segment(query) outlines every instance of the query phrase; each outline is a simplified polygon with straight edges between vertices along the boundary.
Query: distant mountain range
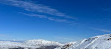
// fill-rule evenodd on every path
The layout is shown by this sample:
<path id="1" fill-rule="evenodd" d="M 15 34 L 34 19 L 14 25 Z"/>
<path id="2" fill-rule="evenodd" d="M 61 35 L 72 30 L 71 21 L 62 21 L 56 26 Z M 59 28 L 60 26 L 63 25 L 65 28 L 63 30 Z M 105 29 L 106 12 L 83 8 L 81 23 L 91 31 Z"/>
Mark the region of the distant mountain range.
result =
<path id="1" fill-rule="evenodd" d="M 27 40 L 27 41 L 20 42 L 20 41 L 0 41 L 0 49 L 14 49 L 14 48 L 17 49 L 18 48 L 18 49 L 21 49 L 24 48 L 25 49 L 27 48 L 27 49 L 37 49 L 37 48 L 43 48 L 43 47 L 45 48 L 46 47 L 46 48 L 53 48 L 53 49 L 57 47 L 62 46 L 64 44 L 58 43 L 58 42 L 54 42 L 54 41 L 40 40 L 40 39 L 39 40 Z M 54 47 L 54 48 L 53 47 Z"/>

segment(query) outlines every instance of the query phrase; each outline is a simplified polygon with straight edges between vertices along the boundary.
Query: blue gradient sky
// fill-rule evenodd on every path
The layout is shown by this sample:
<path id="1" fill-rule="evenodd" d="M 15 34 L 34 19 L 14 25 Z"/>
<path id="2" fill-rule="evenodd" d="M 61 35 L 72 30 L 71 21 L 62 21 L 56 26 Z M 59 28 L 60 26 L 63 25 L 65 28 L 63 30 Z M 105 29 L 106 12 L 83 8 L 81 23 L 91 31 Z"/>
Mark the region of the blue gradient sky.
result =
<path id="1" fill-rule="evenodd" d="M 55 41 L 74 41 L 79 40 L 90 37 L 97 35 L 107 34 L 111 33 L 111 1 L 109 0 L 4 0 L 0 0 L 0 40 L 22 40 L 39 39 L 43 39 Z"/>

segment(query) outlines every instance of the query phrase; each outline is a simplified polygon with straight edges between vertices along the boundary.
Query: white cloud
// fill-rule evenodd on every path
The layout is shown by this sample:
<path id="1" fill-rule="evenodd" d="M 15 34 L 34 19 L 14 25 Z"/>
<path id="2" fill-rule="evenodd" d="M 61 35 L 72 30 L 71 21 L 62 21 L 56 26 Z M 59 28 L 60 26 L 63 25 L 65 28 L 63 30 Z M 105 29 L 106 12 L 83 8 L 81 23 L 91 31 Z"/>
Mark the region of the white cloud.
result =
<path id="1" fill-rule="evenodd" d="M 111 32 L 111 30 L 104 29 L 100 29 L 94 28 L 96 30 L 104 32 L 109 33 Z"/>
<path id="2" fill-rule="evenodd" d="M 57 16 L 71 19 L 75 19 L 75 18 L 65 15 L 66 14 L 58 11 L 58 10 L 51 8 L 48 6 L 47 6 L 40 4 L 31 3 L 31 2 L 22 1 L 18 0 L 20 1 L 16 0 L 3 0 L 1 1 L 0 2 L 1 2 L 5 4 L 12 5 L 13 6 L 22 8 L 27 11 L 34 12 L 38 12 L 47 14 Z"/>
<path id="3" fill-rule="evenodd" d="M 59 22 L 72 23 L 73 21 L 72 22 L 67 20 L 68 19 L 60 19 L 52 17 L 49 17 L 45 15 L 34 14 L 32 13 L 33 14 L 29 13 L 31 14 L 27 13 L 29 14 L 25 13 L 21 13 L 28 16 L 31 16 L 36 17 L 43 18 L 54 21 Z"/>
<path id="4" fill-rule="evenodd" d="M 41 4 L 37 4 L 30 2 L 19 0 L 0 0 L 0 4 L 1 3 L 9 5 L 16 7 L 18 7 L 24 9 L 25 11 L 29 11 L 31 13 L 35 13 L 33 14 L 25 13 L 21 13 L 29 16 L 35 16 L 36 17 L 43 18 L 54 21 L 60 22 L 71 23 L 76 23 L 74 22 L 76 18 L 71 17 L 67 15 L 66 14 L 59 11 L 55 9 L 51 8 L 48 6 L 46 6 Z M 49 17 L 46 15 L 43 14 L 53 15 L 50 17 Z M 53 16 L 60 17 L 61 17 L 61 19 L 57 18 L 56 18 Z M 69 20 L 70 18 L 71 20 L 72 21 Z M 42 14 L 37 14 L 40 13 Z M 63 18 L 63 19 L 62 20 L 62 18 Z"/>
<path id="5" fill-rule="evenodd" d="M 100 31 L 107 32 L 111 32 L 111 30 L 100 29 Z"/>

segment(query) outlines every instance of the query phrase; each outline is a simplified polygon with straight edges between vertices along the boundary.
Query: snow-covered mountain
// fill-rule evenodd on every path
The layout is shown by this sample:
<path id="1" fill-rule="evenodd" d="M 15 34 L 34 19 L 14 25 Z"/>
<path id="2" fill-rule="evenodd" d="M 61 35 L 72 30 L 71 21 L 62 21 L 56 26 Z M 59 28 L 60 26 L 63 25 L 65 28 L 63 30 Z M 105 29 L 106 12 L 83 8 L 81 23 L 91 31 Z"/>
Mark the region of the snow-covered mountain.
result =
<path id="1" fill-rule="evenodd" d="M 40 49 L 41 48 L 42 49 L 42 48 L 53 48 L 53 49 L 62 45 L 63 45 L 57 42 L 54 42 L 54 41 L 47 41 L 47 40 L 28 40 L 23 42 L 14 42 L 14 41 L 0 41 L 0 49 L 14 49 L 15 48 L 15 49 L 37 49 L 37 48 Z M 53 48 L 53 47 L 55 47 Z"/>
<path id="2" fill-rule="evenodd" d="M 85 39 L 79 42 L 77 42 L 74 44 L 66 48 L 63 49 L 111 49 L 111 34 L 105 34 L 107 35 L 102 35 L 89 38 L 90 39 Z M 59 47 L 58 49 L 60 49 Z M 61 49 L 62 49 L 62 48 L 61 47 Z"/>
<path id="3" fill-rule="evenodd" d="M 111 34 L 107 34 L 105 35 L 95 36 L 87 39 L 81 40 L 83 41 L 71 42 L 63 44 L 57 42 L 44 40 L 29 40 L 21 42 L 7 41 L 0 41 L 0 49 L 111 49 Z"/>

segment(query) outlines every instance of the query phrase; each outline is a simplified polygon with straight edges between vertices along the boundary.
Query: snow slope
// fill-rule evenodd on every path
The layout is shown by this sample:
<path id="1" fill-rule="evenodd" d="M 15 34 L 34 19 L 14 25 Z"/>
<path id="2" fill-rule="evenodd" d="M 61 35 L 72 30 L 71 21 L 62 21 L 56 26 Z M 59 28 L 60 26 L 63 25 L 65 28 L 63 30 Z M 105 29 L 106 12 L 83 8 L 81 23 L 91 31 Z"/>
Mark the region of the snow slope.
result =
<path id="1" fill-rule="evenodd" d="M 99 36 L 92 37 L 88 39 L 85 39 L 82 41 L 75 44 L 74 44 L 71 46 L 65 49 L 111 49 L 111 34 L 101 35 Z M 73 47 L 72 47 L 73 46 Z"/>

